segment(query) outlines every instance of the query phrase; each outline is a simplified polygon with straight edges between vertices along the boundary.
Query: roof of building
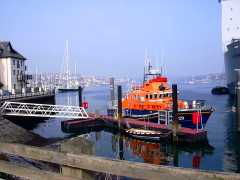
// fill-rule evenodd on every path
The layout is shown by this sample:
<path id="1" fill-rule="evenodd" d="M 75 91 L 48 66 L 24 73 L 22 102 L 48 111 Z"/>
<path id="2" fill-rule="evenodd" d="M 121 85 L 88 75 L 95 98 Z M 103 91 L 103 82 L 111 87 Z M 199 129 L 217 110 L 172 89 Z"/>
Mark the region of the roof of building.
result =
<path id="1" fill-rule="evenodd" d="M 14 49 L 12 47 L 11 43 L 8 41 L 0 41 L 0 58 L 7 58 L 9 57 L 18 59 L 22 60 L 26 60 L 26 58 L 19 53 Z"/>

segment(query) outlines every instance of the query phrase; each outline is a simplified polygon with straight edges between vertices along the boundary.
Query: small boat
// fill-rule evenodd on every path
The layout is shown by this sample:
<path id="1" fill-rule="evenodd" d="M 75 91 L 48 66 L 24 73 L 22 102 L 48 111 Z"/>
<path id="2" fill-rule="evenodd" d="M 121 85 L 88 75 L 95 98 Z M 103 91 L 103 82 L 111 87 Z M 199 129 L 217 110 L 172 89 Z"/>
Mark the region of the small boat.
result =
<path id="1" fill-rule="evenodd" d="M 164 132 L 149 130 L 139 129 L 133 128 L 129 128 L 131 129 L 126 129 L 125 132 L 126 134 L 131 136 L 132 137 L 145 140 L 158 140 L 163 139 L 170 138 L 171 132 Z"/>
<path id="2" fill-rule="evenodd" d="M 229 94 L 229 89 L 227 87 L 221 86 L 217 86 L 213 88 L 211 92 L 213 94 L 218 95 L 222 95 Z"/>
<path id="3" fill-rule="evenodd" d="M 72 92 L 79 91 L 79 90 L 76 86 L 76 88 L 65 87 L 67 88 L 62 87 L 57 89 L 59 90 L 57 91 L 62 92 Z"/>
<path id="4" fill-rule="evenodd" d="M 154 68 L 149 63 L 148 67 L 144 68 L 144 79 L 142 85 L 133 87 L 122 100 L 122 105 L 125 117 L 135 118 L 144 121 L 161 124 L 170 124 L 172 121 L 172 108 L 173 104 L 172 95 L 172 90 L 168 83 L 167 77 L 163 76 L 161 70 L 162 69 Z M 205 104 L 205 101 L 201 100 L 195 100 L 189 101 L 178 99 L 178 119 L 181 126 L 186 128 L 199 129 L 204 128 L 210 116 L 213 111 L 213 108 Z"/>

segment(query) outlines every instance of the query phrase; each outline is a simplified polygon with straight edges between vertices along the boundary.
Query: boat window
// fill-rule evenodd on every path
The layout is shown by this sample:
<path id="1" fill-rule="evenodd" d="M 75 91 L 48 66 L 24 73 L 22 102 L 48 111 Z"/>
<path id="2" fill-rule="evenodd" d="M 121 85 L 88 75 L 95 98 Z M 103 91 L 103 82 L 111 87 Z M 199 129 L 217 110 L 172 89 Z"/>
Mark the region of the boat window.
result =
<path id="1" fill-rule="evenodd" d="M 157 98 L 158 95 L 156 94 L 154 94 L 154 98 Z"/>
<path id="2" fill-rule="evenodd" d="M 152 94 L 150 94 L 150 99 L 152 99 Z"/>

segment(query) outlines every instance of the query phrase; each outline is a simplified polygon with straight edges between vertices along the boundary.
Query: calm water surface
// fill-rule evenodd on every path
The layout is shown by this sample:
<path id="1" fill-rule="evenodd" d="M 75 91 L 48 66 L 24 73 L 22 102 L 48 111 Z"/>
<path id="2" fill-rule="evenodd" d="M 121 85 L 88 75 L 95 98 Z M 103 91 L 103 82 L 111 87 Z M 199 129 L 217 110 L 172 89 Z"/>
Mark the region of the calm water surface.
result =
<path id="1" fill-rule="evenodd" d="M 219 96 L 211 95 L 211 88 L 215 86 L 214 84 L 201 84 L 199 85 L 179 85 L 180 94 L 181 98 L 188 99 L 205 99 L 208 103 L 214 107 L 215 111 L 211 116 L 206 127 L 208 131 L 208 144 L 202 144 L 194 145 L 190 144 L 184 145 L 175 145 L 163 143 L 157 143 L 147 142 L 129 138 L 121 135 L 112 133 L 107 131 L 92 132 L 83 136 L 94 144 L 94 151 L 96 155 L 114 158 L 118 158 L 133 161 L 165 165 L 194 168 L 198 168 L 208 170 L 229 171 L 236 172 L 240 172 L 240 140 L 239 135 L 236 131 L 235 115 L 231 111 L 231 99 L 226 95 Z M 107 103 L 109 96 L 109 88 L 107 87 L 100 87 L 86 88 L 84 91 L 84 97 L 89 103 L 89 111 L 101 113 L 106 113 Z M 33 131 L 47 138 L 65 138 L 76 135 L 61 132 L 61 119 L 49 119 L 48 121 L 39 124 Z M 78 105 L 78 94 L 73 92 L 69 93 L 56 94 L 56 104 L 61 104 Z"/>

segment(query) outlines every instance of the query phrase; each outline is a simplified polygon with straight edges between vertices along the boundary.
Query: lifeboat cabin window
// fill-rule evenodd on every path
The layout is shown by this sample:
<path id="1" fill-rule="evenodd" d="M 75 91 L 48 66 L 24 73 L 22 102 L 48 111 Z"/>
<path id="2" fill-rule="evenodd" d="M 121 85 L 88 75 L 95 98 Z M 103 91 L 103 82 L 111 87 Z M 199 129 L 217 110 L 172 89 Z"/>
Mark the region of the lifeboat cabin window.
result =
<path id="1" fill-rule="evenodd" d="M 152 94 L 150 94 L 150 99 L 152 99 Z"/>
<path id="2" fill-rule="evenodd" d="M 160 93 L 159 98 L 162 98 L 164 96 L 161 94 Z"/>
<path id="3" fill-rule="evenodd" d="M 155 100 L 158 96 L 157 94 L 154 94 L 154 95 Z"/>
<path id="4" fill-rule="evenodd" d="M 147 98 L 145 99 L 148 99 L 148 95 L 144 96 Z"/>
<path id="5" fill-rule="evenodd" d="M 168 97 L 168 94 L 163 94 L 163 97 Z"/>

